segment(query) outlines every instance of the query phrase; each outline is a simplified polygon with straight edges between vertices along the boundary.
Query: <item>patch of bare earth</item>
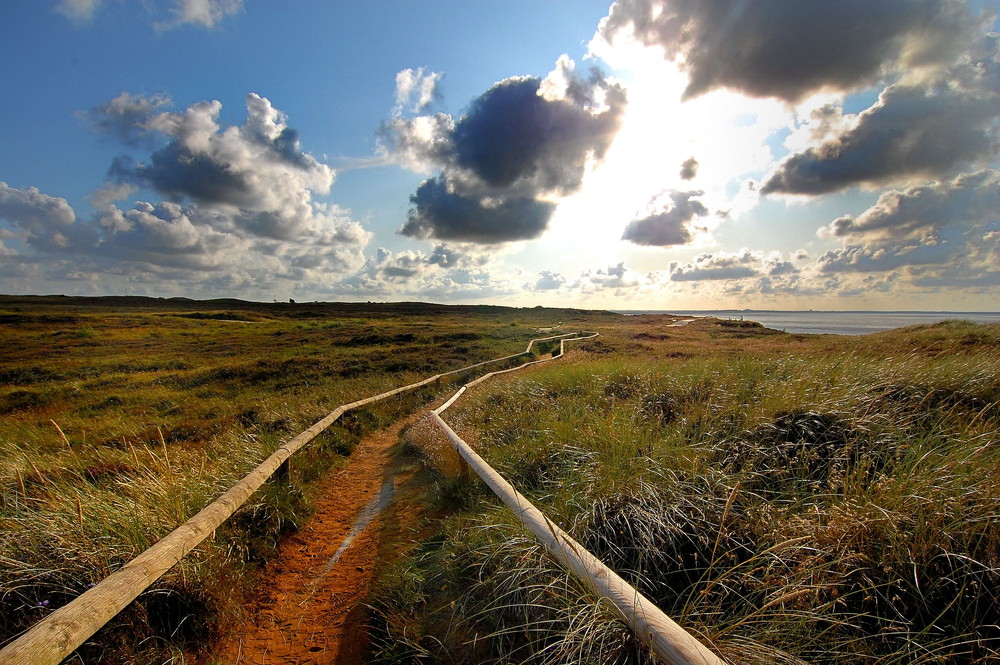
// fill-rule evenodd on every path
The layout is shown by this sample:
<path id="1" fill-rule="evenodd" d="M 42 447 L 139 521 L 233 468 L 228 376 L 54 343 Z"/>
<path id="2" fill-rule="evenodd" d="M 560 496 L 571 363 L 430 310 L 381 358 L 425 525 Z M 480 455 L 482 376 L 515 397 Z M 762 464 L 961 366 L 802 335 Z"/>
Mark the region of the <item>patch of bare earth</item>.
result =
<path id="1" fill-rule="evenodd" d="M 306 524 L 282 544 L 279 555 L 268 568 L 258 606 L 249 612 L 251 618 L 245 626 L 223 641 L 217 658 L 228 665 L 353 665 L 363 663 L 367 644 L 364 601 L 381 559 L 397 556 L 415 542 L 426 507 L 404 488 L 417 472 L 394 461 L 393 449 L 404 427 L 427 415 L 424 410 L 362 439 L 349 458 L 346 467 L 322 481 L 315 512 Z"/>

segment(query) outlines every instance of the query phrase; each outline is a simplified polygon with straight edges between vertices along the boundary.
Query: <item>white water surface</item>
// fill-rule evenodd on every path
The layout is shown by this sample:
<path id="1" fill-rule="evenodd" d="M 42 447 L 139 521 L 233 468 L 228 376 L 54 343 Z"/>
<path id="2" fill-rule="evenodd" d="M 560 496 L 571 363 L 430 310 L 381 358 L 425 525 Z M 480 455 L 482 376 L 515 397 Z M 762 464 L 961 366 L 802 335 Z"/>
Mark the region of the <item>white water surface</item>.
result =
<path id="1" fill-rule="evenodd" d="M 939 312 L 917 311 L 790 311 L 768 310 L 620 310 L 624 314 L 673 314 L 687 316 L 708 316 L 724 319 L 740 319 L 758 322 L 767 327 L 792 333 L 859 335 L 920 324 L 935 323 L 951 319 L 967 320 L 983 323 L 1000 323 L 1000 312 Z"/>

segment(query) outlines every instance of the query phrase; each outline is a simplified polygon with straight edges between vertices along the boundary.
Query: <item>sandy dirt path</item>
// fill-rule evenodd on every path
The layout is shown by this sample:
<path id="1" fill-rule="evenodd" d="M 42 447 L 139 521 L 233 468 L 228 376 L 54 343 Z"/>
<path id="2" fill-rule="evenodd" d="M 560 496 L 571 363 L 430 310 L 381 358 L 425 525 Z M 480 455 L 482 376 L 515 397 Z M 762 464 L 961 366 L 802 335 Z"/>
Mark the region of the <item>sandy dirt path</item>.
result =
<path id="1" fill-rule="evenodd" d="M 259 606 L 250 612 L 253 616 L 244 628 L 223 642 L 218 652 L 222 662 L 231 665 L 360 665 L 363 661 L 367 640 L 364 628 L 366 613 L 363 603 L 382 554 L 402 552 L 416 540 L 416 529 L 422 520 L 424 508 L 418 502 L 403 496 L 392 504 L 391 517 L 386 517 L 385 509 L 417 471 L 393 459 L 392 448 L 396 445 L 403 427 L 427 416 L 426 408 L 386 428 L 365 436 L 353 451 L 345 468 L 322 480 L 315 512 L 304 526 L 282 544 L 279 556 L 268 566 Z"/>

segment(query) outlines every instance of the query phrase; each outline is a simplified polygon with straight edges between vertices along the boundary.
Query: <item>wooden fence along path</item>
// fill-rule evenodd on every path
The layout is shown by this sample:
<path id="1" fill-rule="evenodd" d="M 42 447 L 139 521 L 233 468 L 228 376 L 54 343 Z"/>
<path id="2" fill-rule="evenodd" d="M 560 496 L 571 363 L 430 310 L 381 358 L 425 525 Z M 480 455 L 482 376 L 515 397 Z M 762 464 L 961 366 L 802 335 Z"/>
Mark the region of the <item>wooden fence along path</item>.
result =
<path id="1" fill-rule="evenodd" d="M 559 352 L 549 357 L 485 375 L 464 385 L 451 399 L 432 413 L 459 453 L 559 561 L 592 587 L 601 596 L 611 600 L 638 637 L 666 664 L 723 665 L 721 660 L 665 615 L 654 605 L 552 523 L 488 465 L 440 419 L 440 415 L 468 388 L 493 376 L 559 357 L 564 353 L 564 342 L 595 337 L 597 333 L 569 333 L 531 340 L 524 352 L 476 364 L 341 406 L 279 448 L 229 490 L 190 519 L 121 568 L 66 605 L 58 609 L 0 650 L 0 665 L 58 665 L 215 530 L 249 499 L 251 495 L 273 475 L 285 472 L 290 457 L 348 412 L 483 366 L 530 355 L 536 343 L 560 339 Z"/>
<path id="2" fill-rule="evenodd" d="M 464 386 L 442 406 L 431 412 L 435 420 L 464 460 L 555 558 L 575 576 L 586 584 L 600 597 L 610 601 L 633 632 L 662 662 L 671 665 L 725 665 L 722 660 L 672 620 L 653 603 L 594 556 L 558 526 L 550 520 L 487 463 L 442 419 L 440 414 L 450 407 L 467 388 L 494 375 L 515 370 L 562 356 L 566 342 L 592 338 L 598 333 L 592 333 L 587 336 L 561 340 L 559 354 L 507 370 L 487 374 Z"/>

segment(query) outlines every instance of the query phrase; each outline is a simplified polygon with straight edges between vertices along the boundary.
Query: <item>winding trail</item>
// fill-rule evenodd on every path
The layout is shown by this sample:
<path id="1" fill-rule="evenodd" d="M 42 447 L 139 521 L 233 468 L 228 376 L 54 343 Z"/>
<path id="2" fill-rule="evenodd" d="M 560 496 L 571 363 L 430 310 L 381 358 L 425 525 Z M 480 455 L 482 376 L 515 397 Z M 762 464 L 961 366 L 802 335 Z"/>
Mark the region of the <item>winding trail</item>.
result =
<path id="1" fill-rule="evenodd" d="M 367 645 L 365 600 L 379 565 L 396 558 L 420 540 L 419 531 L 429 508 L 412 486 L 418 471 L 392 454 L 404 428 L 418 423 L 424 430 L 420 439 L 431 447 L 423 450 L 437 467 L 457 467 L 458 459 L 442 433 L 433 424 L 429 409 L 445 409 L 472 386 L 499 374 L 524 369 L 559 357 L 554 355 L 504 370 L 487 373 L 463 386 L 446 401 L 441 398 L 386 428 L 364 436 L 341 470 L 320 481 L 314 513 L 303 527 L 280 545 L 279 552 L 265 572 L 262 591 L 245 624 L 232 630 L 216 650 L 217 661 L 229 665 L 363 665 Z M 567 334 L 535 341 L 571 336 Z"/>
<path id="2" fill-rule="evenodd" d="M 302 528 L 281 544 L 278 555 L 265 571 L 261 594 L 244 627 L 235 629 L 217 650 L 219 662 L 233 665 L 362 665 L 367 642 L 364 626 L 367 612 L 363 603 L 375 575 L 381 554 L 399 554 L 418 540 L 417 532 L 426 510 L 406 487 L 418 472 L 414 465 L 401 462 L 393 450 L 404 427 L 427 415 L 424 409 L 362 438 L 342 469 L 321 480 L 314 513 Z M 391 524 L 385 514 L 391 502 Z"/>

